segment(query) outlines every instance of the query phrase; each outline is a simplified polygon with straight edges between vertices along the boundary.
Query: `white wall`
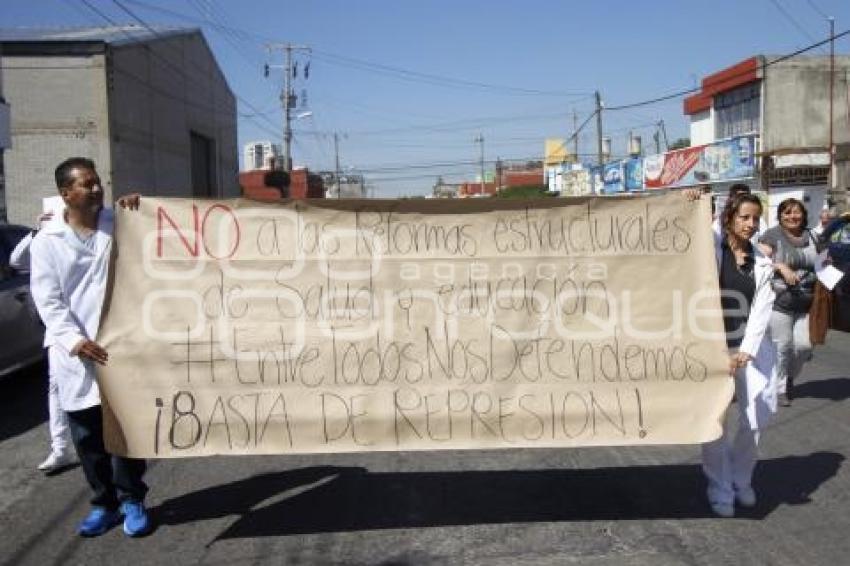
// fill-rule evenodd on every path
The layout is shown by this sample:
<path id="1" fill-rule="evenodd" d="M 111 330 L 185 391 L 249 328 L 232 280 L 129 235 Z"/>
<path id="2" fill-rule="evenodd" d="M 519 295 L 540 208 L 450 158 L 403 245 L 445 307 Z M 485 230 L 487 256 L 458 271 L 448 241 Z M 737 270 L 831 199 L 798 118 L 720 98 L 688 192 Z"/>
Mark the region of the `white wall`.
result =
<path id="1" fill-rule="evenodd" d="M 710 109 L 690 115 L 690 138 L 692 146 L 702 145 L 710 143 L 714 141 L 714 134 L 715 130 L 713 116 L 713 109 Z"/>
<path id="2" fill-rule="evenodd" d="M 777 210 L 780 203 L 787 198 L 795 198 L 804 202 L 808 215 L 809 227 L 813 228 L 819 223 L 819 215 L 826 200 L 827 186 L 815 186 L 793 187 L 791 186 L 779 188 L 771 188 L 768 194 L 768 208 L 767 227 L 771 227 L 777 224 Z"/>

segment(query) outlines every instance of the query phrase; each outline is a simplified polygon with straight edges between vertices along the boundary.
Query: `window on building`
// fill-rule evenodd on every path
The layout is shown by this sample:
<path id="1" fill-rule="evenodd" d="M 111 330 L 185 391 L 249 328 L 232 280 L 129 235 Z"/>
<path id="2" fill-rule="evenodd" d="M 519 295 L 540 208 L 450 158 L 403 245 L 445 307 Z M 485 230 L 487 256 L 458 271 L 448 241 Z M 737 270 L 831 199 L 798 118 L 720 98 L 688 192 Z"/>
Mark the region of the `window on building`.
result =
<path id="1" fill-rule="evenodd" d="M 714 96 L 715 124 L 715 138 L 719 139 L 751 133 L 759 133 L 760 115 L 760 82 L 743 86 Z"/>

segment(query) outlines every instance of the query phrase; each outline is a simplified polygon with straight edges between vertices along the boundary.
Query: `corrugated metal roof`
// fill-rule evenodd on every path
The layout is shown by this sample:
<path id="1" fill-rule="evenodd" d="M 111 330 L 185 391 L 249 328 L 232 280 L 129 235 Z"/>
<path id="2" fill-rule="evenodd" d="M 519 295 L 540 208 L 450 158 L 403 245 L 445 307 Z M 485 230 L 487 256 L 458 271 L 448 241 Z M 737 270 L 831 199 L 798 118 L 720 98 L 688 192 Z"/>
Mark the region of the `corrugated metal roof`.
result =
<path id="1" fill-rule="evenodd" d="M 12 42 L 21 43 L 71 43 L 90 42 L 114 45 L 141 43 L 162 38 L 199 32 L 199 28 L 164 26 L 151 26 L 151 29 L 137 25 L 123 25 L 121 26 L 45 28 L 28 27 L 24 28 L 0 28 L 0 43 Z"/>

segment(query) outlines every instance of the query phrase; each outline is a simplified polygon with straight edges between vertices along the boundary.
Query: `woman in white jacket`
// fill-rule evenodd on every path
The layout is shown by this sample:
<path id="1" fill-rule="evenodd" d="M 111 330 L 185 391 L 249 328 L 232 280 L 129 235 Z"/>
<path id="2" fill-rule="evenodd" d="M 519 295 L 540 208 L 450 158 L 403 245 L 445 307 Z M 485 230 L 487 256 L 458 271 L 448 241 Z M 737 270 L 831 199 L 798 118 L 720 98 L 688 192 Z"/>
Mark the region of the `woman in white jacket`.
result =
<path id="1" fill-rule="evenodd" d="M 715 230 L 715 247 L 727 341 L 730 355 L 729 370 L 734 379 L 739 419 L 737 430 L 734 437 L 726 424 L 719 439 L 703 445 L 703 468 L 708 481 L 707 498 L 714 513 L 724 517 L 733 517 L 735 504 L 750 508 L 757 503 L 751 481 L 757 458 L 757 443 L 770 415 L 776 411 L 775 373 L 776 351 L 770 336 L 769 323 L 775 294 L 770 284 L 773 273 L 772 264 L 750 240 L 757 231 L 762 211 L 761 201 L 755 195 L 743 194 L 729 201 L 722 215 L 719 230 Z"/>
<path id="2" fill-rule="evenodd" d="M 58 386 L 53 376 L 49 372 L 48 385 L 48 410 L 49 418 L 48 425 L 51 442 L 51 450 L 46 459 L 38 465 L 37 469 L 50 475 L 77 462 L 72 445 L 67 417 L 59 404 Z M 19 242 L 10 254 L 9 265 L 19 271 L 30 272 L 30 247 L 36 231 L 32 231 Z M 46 212 L 36 217 L 36 225 L 39 229 L 54 216 L 52 212 Z"/>

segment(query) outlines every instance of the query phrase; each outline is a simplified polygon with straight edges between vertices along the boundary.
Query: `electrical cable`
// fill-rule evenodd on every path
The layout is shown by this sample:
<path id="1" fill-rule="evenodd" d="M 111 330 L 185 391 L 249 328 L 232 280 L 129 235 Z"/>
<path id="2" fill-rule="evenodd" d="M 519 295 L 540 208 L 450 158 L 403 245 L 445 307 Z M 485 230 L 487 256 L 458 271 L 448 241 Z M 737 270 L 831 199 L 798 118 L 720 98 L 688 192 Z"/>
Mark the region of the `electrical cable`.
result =
<path id="1" fill-rule="evenodd" d="M 786 20 L 792 24 L 796 29 L 810 41 L 813 42 L 817 40 L 804 28 L 802 26 L 779 2 L 778 0 L 769 0 L 774 7 L 784 16 Z"/>
<path id="2" fill-rule="evenodd" d="M 518 95 L 552 96 L 581 98 L 590 95 L 585 91 L 553 91 L 532 89 L 465 80 L 433 74 L 419 72 L 358 59 L 314 49 L 312 54 L 318 59 L 322 59 L 329 63 L 339 65 L 344 63 L 349 66 L 380 73 L 394 75 L 408 81 L 412 80 L 438 86 L 460 87 L 481 89 Z M 185 14 L 137 0 L 124 0 L 124 2 L 197 23 L 205 23 Z M 247 37 L 251 37 L 262 43 L 276 42 L 276 39 L 237 28 L 233 26 L 221 24 L 209 24 L 219 29 L 238 32 Z"/>
<path id="3" fill-rule="evenodd" d="M 694 87 L 644 101 L 608 107 L 604 107 L 603 110 L 608 111 L 616 111 L 645 106 L 695 93 L 701 91 L 703 87 Z M 793 52 L 764 63 L 759 66 L 760 71 L 768 67 L 829 43 L 833 38 L 828 38 L 821 41 L 799 49 Z M 724 82 L 730 81 L 737 78 L 749 75 L 751 71 L 747 70 L 729 76 L 724 78 Z M 838 39 L 850 34 L 850 29 L 835 35 L 834 39 Z"/>
<path id="4" fill-rule="evenodd" d="M 124 27 L 91 4 L 88 0 L 81 0 L 79 1 L 107 22 L 119 29 L 130 38 L 133 39 L 133 35 L 126 31 Z M 186 80 L 191 80 L 184 69 L 176 66 L 166 58 L 150 48 L 150 46 L 143 44 L 144 48 L 153 56 L 160 60 L 174 70 Z M 131 11 L 118 0 L 113 0 L 114 3 L 136 20 L 151 33 L 156 37 L 162 38 L 162 34 L 157 31 L 146 22 Z M 257 114 L 262 114 L 255 106 L 240 96 L 234 93 L 235 98 Z M 278 126 L 264 116 L 261 116 L 274 127 Z M 265 129 L 257 122 L 252 120 L 253 123 L 262 129 Z M 192 101 L 181 99 L 186 103 L 192 105 Z"/>
<path id="5" fill-rule="evenodd" d="M 806 0 L 806 1 L 813 10 L 819 14 L 822 18 L 827 19 L 830 17 L 822 11 L 813 1 L 814 0 Z"/>

